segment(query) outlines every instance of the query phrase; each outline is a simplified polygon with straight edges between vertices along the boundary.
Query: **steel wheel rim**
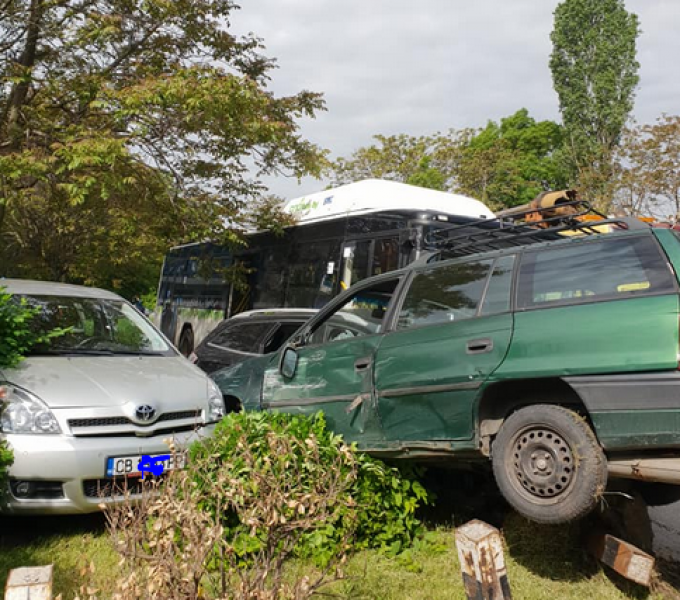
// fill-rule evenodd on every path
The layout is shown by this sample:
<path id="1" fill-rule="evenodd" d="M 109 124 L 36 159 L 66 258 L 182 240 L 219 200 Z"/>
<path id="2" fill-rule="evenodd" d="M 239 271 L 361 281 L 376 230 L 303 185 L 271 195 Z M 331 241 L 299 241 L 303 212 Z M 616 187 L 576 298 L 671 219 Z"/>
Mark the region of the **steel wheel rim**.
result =
<path id="1" fill-rule="evenodd" d="M 542 500 L 546 503 L 554 502 L 571 488 L 575 480 L 576 462 L 570 445 L 561 434 L 554 429 L 545 425 L 533 425 L 523 429 L 513 438 L 511 463 L 512 477 L 520 491 L 534 499 Z"/>

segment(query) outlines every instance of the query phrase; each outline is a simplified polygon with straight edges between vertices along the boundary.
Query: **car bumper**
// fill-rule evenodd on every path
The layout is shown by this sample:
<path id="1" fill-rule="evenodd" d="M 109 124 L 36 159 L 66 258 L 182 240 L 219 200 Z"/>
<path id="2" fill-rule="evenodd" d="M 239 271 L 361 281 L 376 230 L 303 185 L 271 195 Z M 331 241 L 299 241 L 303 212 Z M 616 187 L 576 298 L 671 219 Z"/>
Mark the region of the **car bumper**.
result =
<path id="1" fill-rule="evenodd" d="M 123 495 L 104 495 L 92 492 L 94 485 L 105 487 L 113 481 L 106 474 L 107 459 L 111 457 L 147 454 L 151 456 L 168 453 L 168 447 L 164 440 L 172 436 L 178 449 L 188 447 L 191 443 L 210 436 L 215 428 L 213 424 L 194 431 L 145 438 L 133 437 L 79 437 L 56 435 L 5 435 L 6 439 L 14 455 L 14 462 L 9 471 L 11 481 L 27 481 L 37 485 L 47 482 L 61 483 L 62 497 L 17 498 L 12 492 L 3 499 L 1 512 L 15 514 L 72 514 L 96 512 L 102 503 L 121 502 Z"/>

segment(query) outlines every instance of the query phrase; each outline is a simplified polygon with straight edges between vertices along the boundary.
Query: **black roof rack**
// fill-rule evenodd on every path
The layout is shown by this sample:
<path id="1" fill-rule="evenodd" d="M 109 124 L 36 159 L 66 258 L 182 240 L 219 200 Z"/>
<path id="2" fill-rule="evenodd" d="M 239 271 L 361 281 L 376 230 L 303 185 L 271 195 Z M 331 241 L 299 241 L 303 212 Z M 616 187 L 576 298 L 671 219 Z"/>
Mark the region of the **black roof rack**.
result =
<path id="1" fill-rule="evenodd" d="M 596 228 L 605 225 L 612 225 L 619 229 L 629 229 L 648 228 L 649 226 L 635 218 L 609 218 L 595 210 L 587 201 L 573 200 L 554 206 L 513 209 L 493 219 L 481 219 L 433 231 L 428 234 L 425 240 L 426 245 L 447 257 L 463 256 L 482 252 L 532 244 L 564 238 L 560 233 L 566 231 L 574 231 L 586 235 L 599 235 L 604 232 Z M 587 215 L 594 215 L 602 218 L 596 220 L 585 220 L 581 218 Z"/>

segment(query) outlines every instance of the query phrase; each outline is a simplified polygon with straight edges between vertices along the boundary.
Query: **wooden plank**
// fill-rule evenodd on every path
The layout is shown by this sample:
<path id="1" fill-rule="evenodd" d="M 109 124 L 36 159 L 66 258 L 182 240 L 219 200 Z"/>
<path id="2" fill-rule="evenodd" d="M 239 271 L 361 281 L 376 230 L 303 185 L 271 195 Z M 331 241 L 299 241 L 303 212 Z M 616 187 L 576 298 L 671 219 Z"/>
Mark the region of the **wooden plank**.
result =
<path id="1" fill-rule="evenodd" d="M 24 567 L 11 570 L 8 576 L 5 591 L 5 600 L 52 600 L 53 565 L 36 567 Z"/>
<path id="2" fill-rule="evenodd" d="M 610 534 L 597 533 L 592 536 L 589 544 L 591 551 L 597 559 L 627 579 L 644 586 L 649 587 L 654 573 L 655 559 L 650 555 L 633 545 Z"/>
<path id="3" fill-rule="evenodd" d="M 468 600 L 511 600 L 511 593 L 506 569 L 500 532 L 495 528 L 480 520 L 473 520 L 457 529 L 455 535 L 465 591 Z"/>

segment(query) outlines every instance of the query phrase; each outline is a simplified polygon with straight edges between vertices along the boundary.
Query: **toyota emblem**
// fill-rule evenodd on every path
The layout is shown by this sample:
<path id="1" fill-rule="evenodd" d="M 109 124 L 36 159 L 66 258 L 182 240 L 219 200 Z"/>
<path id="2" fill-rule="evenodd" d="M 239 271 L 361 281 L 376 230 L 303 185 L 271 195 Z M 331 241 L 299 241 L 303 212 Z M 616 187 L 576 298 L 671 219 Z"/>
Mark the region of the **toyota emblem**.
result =
<path id="1" fill-rule="evenodd" d="M 141 405 L 136 408 L 135 412 L 137 419 L 141 421 L 148 422 L 154 418 L 156 411 L 151 405 Z"/>

